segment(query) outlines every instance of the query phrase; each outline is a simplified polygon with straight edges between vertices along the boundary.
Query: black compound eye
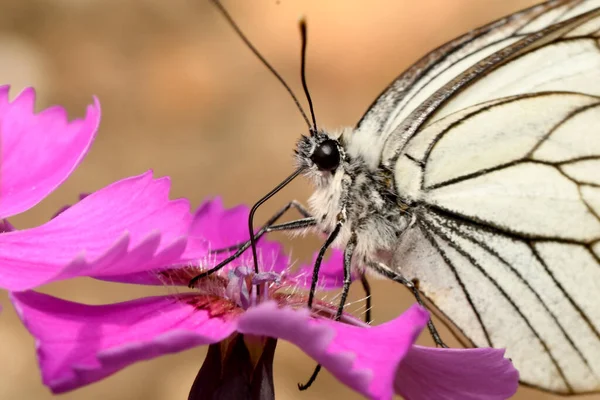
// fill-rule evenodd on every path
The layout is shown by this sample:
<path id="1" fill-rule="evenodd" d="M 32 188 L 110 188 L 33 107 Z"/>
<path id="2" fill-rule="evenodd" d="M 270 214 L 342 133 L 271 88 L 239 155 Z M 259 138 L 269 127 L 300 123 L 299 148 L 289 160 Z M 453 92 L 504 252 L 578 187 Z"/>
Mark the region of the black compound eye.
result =
<path id="1" fill-rule="evenodd" d="M 319 170 L 326 171 L 330 171 L 335 170 L 338 166 L 340 162 L 340 155 L 337 144 L 334 140 L 329 139 L 318 145 L 311 157 L 311 159 L 317 166 Z"/>

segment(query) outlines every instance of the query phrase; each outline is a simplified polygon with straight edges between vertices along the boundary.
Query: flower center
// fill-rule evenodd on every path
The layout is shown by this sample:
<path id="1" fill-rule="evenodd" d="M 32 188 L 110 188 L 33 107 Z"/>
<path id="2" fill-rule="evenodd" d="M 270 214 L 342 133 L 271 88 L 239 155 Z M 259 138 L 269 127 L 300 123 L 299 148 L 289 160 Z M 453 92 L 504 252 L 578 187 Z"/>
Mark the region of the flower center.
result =
<path id="1" fill-rule="evenodd" d="M 241 308 L 246 309 L 268 299 L 270 286 L 281 282 L 281 275 L 274 272 L 263 272 L 257 273 L 245 266 L 241 266 L 233 269 L 228 272 L 228 283 L 226 289 L 226 294 L 229 299 L 237 304 Z M 260 292 L 260 298 L 258 295 Z"/>

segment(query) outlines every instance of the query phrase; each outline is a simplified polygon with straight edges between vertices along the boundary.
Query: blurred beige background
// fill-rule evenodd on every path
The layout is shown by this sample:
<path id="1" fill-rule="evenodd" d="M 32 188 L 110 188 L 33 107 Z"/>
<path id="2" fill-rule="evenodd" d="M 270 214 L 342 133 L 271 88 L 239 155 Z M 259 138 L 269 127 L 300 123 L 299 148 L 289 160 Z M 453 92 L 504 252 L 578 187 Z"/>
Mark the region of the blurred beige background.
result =
<path id="1" fill-rule="evenodd" d="M 197 206 L 206 196 L 222 195 L 227 205 L 253 202 L 290 172 L 293 143 L 307 129 L 287 95 L 238 39 L 212 6 L 205 0 L 0 0 L 0 82 L 13 84 L 13 96 L 24 86 L 36 86 L 40 108 L 57 103 L 65 106 L 73 117 L 80 115 L 95 93 L 101 100 L 103 115 L 100 133 L 88 157 L 64 186 L 34 209 L 12 220 L 17 227 L 35 226 L 47 220 L 60 206 L 74 201 L 78 193 L 96 190 L 111 182 L 153 168 L 157 176 L 172 176 L 172 197 L 187 197 Z M 300 95 L 298 16 L 307 15 L 309 28 L 308 78 L 320 127 L 353 126 L 377 94 L 398 74 L 427 51 L 462 32 L 536 2 L 531 0 L 378 0 L 369 2 L 266 0 L 224 0 L 235 19 Z M 193 350 L 134 365 L 97 384 L 63 395 L 62 399 L 184 399 L 205 355 L 204 349 Z M 40 382 L 32 339 L 20 324 L 3 292 L 0 298 L 4 310 L 0 318 L 0 399 L 47 399 L 53 396 Z M 279 399 L 359 398 L 324 372 L 310 391 L 298 393 L 296 383 L 307 379 L 315 364 L 290 344 L 280 342 L 276 357 L 276 389 Z M 51 285 L 43 290 L 68 299 L 94 304 L 127 300 L 166 289 L 109 284 L 84 279 Z M 381 322 L 397 316 L 413 300 L 401 287 L 387 282 L 374 283 L 375 320 Z M 291 198 L 306 200 L 310 190 L 305 182 L 297 181 L 262 209 L 263 218 Z M 317 244 L 317 240 L 294 240 L 294 255 L 304 259 Z M 551 399 L 556 397 L 522 387 L 517 399 Z M 421 343 L 430 343 L 426 333 Z M 354 290 L 355 298 L 362 296 L 359 290 Z"/>

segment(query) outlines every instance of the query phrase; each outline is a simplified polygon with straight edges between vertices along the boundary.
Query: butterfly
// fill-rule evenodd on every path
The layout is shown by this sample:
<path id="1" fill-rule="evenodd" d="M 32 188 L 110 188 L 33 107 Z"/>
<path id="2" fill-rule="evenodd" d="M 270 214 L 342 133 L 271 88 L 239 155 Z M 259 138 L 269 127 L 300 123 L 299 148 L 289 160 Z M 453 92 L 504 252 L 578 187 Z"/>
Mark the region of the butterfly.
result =
<path id="1" fill-rule="evenodd" d="M 350 268 L 367 269 L 400 280 L 425 297 L 435 312 L 448 319 L 470 346 L 506 348 L 524 383 L 553 393 L 572 394 L 600 391 L 600 0 L 552 0 L 516 13 L 462 35 L 427 54 L 397 78 L 382 92 L 355 127 L 332 133 L 318 129 L 314 116 L 309 135 L 300 137 L 295 151 L 298 170 L 254 206 L 251 219 L 256 208 L 298 175 L 304 174 L 315 185 L 308 211 L 293 201 L 238 250 L 243 251 L 267 231 L 314 227 L 328 236 L 316 264 L 317 271 L 326 248 L 332 245 L 344 249 L 345 293 L 350 284 Z M 291 207 L 299 208 L 306 218 L 274 226 L 275 220 Z"/>

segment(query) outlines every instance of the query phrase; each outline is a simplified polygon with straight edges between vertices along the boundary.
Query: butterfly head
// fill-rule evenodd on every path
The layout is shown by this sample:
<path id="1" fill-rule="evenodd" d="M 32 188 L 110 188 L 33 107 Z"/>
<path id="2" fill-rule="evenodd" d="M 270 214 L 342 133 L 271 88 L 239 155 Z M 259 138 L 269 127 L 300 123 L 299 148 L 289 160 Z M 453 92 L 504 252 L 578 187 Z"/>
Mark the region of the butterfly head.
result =
<path id="1" fill-rule="evenodd" d="M 308 136 L 302 136 L 298 142 L 295 150 L 296 162 L 299 167 L 304 167 L 305 171 L 310 175 L 326 179 L 336 173 L 346 160 L 346 154 L 342 144 L 339 139 L 335 138 L 323 131 L 318 131 Z"/>

